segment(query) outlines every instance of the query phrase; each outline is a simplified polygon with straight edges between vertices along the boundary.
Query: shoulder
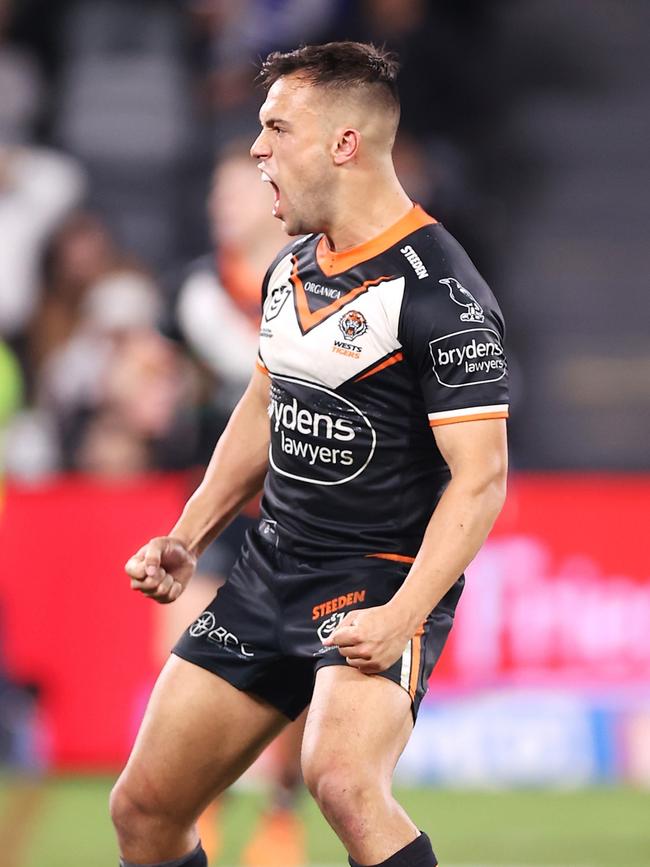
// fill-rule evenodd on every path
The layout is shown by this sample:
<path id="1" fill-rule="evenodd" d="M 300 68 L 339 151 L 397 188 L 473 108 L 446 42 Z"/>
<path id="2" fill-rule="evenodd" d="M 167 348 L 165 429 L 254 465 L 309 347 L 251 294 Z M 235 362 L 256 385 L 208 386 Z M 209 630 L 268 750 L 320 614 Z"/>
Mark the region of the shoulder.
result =
<path id="1" fill-rule="evenodd" d="M 456 239 L 439 222 L 415 232 L 406 238 L 400 248 L 400 252 L 409 264 L 411 273 L 405 271 L 407 294 L 414 300 L 431 303 L 451 301 L 464 304 L 469 302 L 468 292 L 472 294 L 478 301 L 484 302 L 489 306 L 496 306 L 496 300 L 491 290 L 466 252 Z"/>
<path id="2" fill-rule="evenodd" d="M 400 330 L 427 328 L 434 324 L 438 327 L 457 325 L 464 327 L 483 324 L 488 319 L 503 328 L 501 311 L 491 290 L 462 246 L 441 224 L 437 223 L 421 229 L 404 239 L 398 250 L 409 264 L 409 271 L 404 270 L 405 288 L 400 320 Z"/>
<path id="3" fill-rule="evenodd" d="M 403 269 L 408 287 L 420 295 L 443 294 L 447 292 L 444 281 L 451 277 L 461 282 L 466 281 L 476 288 L 483 287 L 489 292 L 489 288 L 461 244 L 439 223 L 435 223 L 419 230 L 406 237 L 399 246 L 399 252 L 410 267 Z"/>

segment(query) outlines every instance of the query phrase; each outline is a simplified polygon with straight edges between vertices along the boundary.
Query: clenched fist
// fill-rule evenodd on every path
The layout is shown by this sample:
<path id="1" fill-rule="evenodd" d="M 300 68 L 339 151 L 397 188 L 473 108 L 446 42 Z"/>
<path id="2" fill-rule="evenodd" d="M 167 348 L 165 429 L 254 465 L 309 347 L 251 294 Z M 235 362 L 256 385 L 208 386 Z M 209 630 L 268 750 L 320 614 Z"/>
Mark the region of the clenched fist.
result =
<path id="1" fill-rule="evenodd" d="M 135 553 L 126 563 L 125 570 L 131 579 L 131 588 L 138 591 L 160 603 L 165 604 L 175 601 L 185 589 L 195 570 L 197 559 L 181 542 L 171 537 L 157 537 L 152 539 Z"/>

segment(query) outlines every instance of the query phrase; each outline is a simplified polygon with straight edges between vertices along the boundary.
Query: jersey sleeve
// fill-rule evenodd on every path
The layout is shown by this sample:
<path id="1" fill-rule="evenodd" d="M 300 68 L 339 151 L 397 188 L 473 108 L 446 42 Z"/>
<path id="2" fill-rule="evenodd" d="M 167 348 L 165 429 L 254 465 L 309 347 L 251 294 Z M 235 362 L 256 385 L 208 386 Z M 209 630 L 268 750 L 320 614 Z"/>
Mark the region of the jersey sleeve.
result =
<path id="1" fill-rule="evenodd" d="M 507 361 L 504 350 L 505 331 L 503 317 L 492 292 L 473 266 L 469 265 L 416 282 L 410 282 L 406 289 L 399 322 L 399 336 L 405 355 L 415 370 L 419 381 L 430 426 L 434 426 L 481 419 L 506 418 L 509 410 Z"/>

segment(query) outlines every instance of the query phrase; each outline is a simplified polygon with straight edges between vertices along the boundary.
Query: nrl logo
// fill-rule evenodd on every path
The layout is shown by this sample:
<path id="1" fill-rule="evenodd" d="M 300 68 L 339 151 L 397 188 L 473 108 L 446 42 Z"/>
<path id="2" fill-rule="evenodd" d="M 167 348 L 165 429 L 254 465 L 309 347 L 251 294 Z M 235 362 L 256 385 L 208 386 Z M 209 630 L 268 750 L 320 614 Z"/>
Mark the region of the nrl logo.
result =
<path id="1" fill-rule="evenodd" d="M 483 323 L 485 320 L 483 309 L 473 296 L 459 281 L 452 277 L 448 277 L 437 281 L 440 283 L 448 286 L 450 298 L 458 305 L 466 308 L 465 312 L 460 314 L 460 320 L 464 322 Z"/>
<path id="2" fill-rule="evenodd" d="M 341 623 L 345 615 L 345 612 L 337 612 L 325 620 L 317 629 L 317 634 L 320 640 L 323 641 L 331 635 L 338 627 Z"/>
<path id="3" fill-rule="evenodd" d="M 344 314 L 339 321 L 339 327 L 345 337 L 351 341 L 367 332 L 368 327 L 365 317 L 360 312 L 351 310 Z"/>
<path id="4" fill-rule="evenodd" d="M 291 286 L 288 284 L 284 284 L 271 290 L 266 303 L 264 314 L 264 321 L 270 321 L 277 317 L 291 291 Z"/>

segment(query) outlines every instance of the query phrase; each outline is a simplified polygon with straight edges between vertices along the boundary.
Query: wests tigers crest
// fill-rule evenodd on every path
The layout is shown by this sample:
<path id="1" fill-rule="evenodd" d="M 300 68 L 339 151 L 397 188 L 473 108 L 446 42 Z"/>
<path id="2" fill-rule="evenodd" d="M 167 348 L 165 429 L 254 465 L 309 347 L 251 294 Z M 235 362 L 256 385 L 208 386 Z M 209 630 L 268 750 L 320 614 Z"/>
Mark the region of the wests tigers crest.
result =
<path id="1" fill-rule="evenodd" d="M 348 340 L 352 340 L 364 334 L 368 328 L 366 320 L 361 312 L 350 310 L 343 315 L 339 321 L 339 327 L 343 334 Z"/>

